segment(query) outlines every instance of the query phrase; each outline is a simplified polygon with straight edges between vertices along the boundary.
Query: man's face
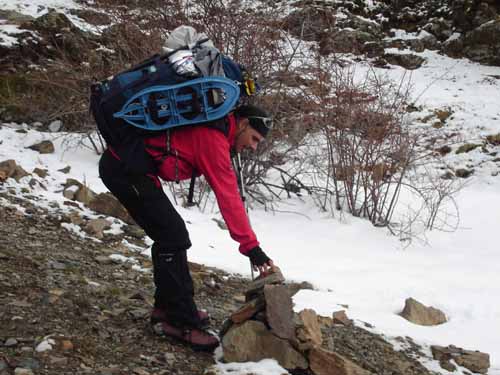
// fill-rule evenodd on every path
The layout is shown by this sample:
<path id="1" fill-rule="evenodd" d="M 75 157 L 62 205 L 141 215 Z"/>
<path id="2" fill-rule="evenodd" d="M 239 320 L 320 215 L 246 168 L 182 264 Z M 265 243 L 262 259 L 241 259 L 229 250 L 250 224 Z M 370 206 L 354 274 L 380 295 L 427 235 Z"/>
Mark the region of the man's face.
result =
<path id="1" fill-rule="evenodd" d="M 265 138 L 250 125 L 247 118 L 239 118 L 237 126 L 237 132 L 235 140 L 235 151 L 239 153 L 246 149 L 251 149 L 249 150 L 256 151 L 258 144 Z"/>

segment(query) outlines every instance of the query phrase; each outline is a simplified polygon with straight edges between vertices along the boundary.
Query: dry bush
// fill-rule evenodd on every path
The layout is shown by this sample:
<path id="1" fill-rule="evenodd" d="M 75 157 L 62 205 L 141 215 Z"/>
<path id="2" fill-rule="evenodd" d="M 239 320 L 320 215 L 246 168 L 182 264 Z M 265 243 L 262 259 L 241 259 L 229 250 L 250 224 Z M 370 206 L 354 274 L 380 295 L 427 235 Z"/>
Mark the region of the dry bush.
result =
<path id="1" fill-rule="evenodd" d="M 318 80 L 315 84 L 304 89 L 303 95 L 317 107 L 309 113 L 314 125 L 312 129 L 318 141 L 309 146 L 309 154 L 314 155 L 314 147 L 323 151 L 324 157 L 315 159 L 312 166 L 320 178 L 316 180 L 316 192 L 324 192 L 323 200 L 317 199 L 322 208 L 333 207 L 338 210 L 346 210 L 354 216 L 367 218 L 375 225 L 388 227 L 403 238 L 410 239 L 415 238 L 415 227 L 417 222 L 426 229 L 449 230 L 457 226 L 458 211 L 452 197 L 461 188 L 453 181 L 444 181 L 438 175 L 430 173 L 422 168 L 437 163 L 434 153 L 423 152 L 419 147 L 425 135 L 413 130 L 405 115 L 404 109 L 409 101 L 412 81 L 403 76 L 399 83 L 382 78 L 371 71 L 361 74 L 353 68 L 343 68 L 333 60 L 325 60 L 318 56 L 315 67 Z M 410 190 L 418 196 L 421 207 L 411 215 L 407 222 L 394 225 L 393 216 L 402 191 Z M 451 203 L 452 215 L 444 206 Z M 301 172 L 300 179 L 306 175 Z"/>

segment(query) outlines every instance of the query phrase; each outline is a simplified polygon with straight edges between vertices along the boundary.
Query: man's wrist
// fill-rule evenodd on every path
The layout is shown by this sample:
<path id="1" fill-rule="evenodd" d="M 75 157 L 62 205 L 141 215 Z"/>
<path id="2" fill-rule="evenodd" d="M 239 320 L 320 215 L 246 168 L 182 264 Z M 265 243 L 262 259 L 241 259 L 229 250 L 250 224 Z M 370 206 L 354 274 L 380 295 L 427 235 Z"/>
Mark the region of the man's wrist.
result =
<path id="1" fill-rule="evenodd" d="M 260 247 L 261 246 L 256 246 L 250 250 L 246 255 L 250 258 L 251 263 L 256 266 L 260 266 L 267 263 L 271 260 L 264 252 Z"/>

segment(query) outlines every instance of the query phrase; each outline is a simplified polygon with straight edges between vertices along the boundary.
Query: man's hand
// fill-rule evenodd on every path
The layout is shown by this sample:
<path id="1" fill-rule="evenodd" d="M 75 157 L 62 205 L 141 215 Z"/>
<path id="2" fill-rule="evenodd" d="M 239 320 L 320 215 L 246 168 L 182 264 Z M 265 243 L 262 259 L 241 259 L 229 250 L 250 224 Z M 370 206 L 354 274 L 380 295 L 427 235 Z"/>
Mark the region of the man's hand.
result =
<path id="1" fill-rule="evenodd" d="M 275 272 L 277 268 L 272 261 L 264 252 L 259 246 L 255 246 L 247 255 L 250 259 L 253 268 L 256 272 L 258 270 L 261 276 L 266 276 L 267 274 Z"/>

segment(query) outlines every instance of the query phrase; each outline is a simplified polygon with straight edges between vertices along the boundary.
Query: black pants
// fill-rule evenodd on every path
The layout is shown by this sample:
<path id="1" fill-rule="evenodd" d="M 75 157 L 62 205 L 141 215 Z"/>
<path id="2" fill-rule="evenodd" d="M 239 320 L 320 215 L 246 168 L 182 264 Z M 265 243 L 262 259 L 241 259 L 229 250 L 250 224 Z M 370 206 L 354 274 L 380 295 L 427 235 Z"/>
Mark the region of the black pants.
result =
<path id="1" fill-rule="evenodd" d="M 183 220 L 154 178 L 146 175 L 129 174 L 125 165 L 108 151 L 102 155 L 99 165 L 100 176 L 106 186 L 128 211 L 137 224 L 143 228 L 147 234 L 154 242 L 152 249 L 153 272 L 156 289 L 155 294 L 155 307 L 161 308 L 165 310 L 170 321 L 182 326 L 198 327 L 200 323 L 195 302 L 193 298 L 194 294 L 193 282 L 188 267 L 186 251 L 191 245 L 188 232 Z"/>

